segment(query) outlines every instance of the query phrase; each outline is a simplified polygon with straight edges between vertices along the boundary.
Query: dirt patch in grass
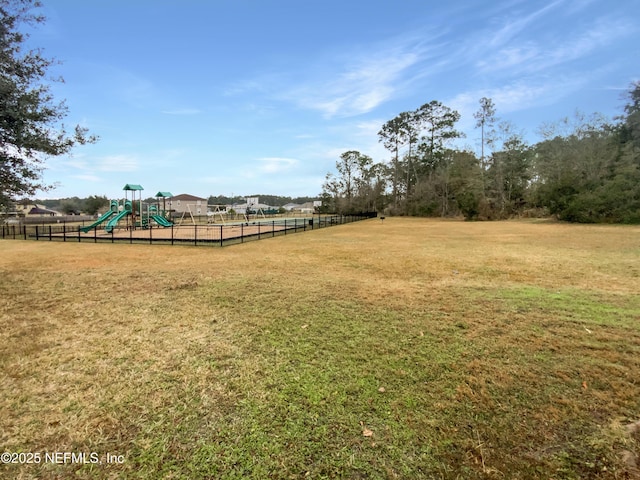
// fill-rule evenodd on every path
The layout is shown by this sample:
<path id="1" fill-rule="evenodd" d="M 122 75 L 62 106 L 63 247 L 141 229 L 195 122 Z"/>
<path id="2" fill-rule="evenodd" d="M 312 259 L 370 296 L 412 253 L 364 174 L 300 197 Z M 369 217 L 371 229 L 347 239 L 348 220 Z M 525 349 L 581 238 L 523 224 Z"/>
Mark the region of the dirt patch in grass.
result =
<path id="1" fill-rule="evenodd" d="M 208 248 L 0 241 L 0 443 L 3 450 L 17 452 L 96 452 L 103 464 L 53 463 L 0 465 L 2 478 L 634 478 L 640 438 L 625 427 L 640 419 L 640 392 L 636 379 L 640 366 L 640 229 L 636 227 L 570 225 L 534 222 L 473 223 L 386 218 L 217 250 Z M 123 463 L 106 463 L 106 453 L 122 456 Z"/>

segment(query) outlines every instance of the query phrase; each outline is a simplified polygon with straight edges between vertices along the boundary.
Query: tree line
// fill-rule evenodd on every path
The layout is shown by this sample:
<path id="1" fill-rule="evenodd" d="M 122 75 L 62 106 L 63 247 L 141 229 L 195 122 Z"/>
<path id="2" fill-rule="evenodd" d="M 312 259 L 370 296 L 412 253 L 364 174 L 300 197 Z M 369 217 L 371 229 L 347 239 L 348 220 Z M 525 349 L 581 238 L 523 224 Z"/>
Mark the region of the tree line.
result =
<path id="1" fill-rule="evenodd" d="M 463 216 L 468 219 L 500 219 L 518 216 L 550 214 L 567 221 L 640 223 L 640 81 L 631 84 L 623 112 L 611 122 L 598 115 L 579 115 L 540 127 L 541 141 L 531 146 L 512 124 L 499 121 L 492 99 L 482 97 L 479 109 L 474 116 L 481 140 L 480 155 L 468 149 L 453 148 L 455 141 L 465 136 L 455 128 L 461 114 L 436 100 L 426 103 L 413 111 L 402 112 L 381 126 L 378 137 L 391 156 L 385 161 L 377 161 L 356 150 L 344 152 L 337 163 L 335 173 L 328 173 L 322 189 L 323 210 L 350 213 L 375 210 L 391 214 L 431 216 Z M 45 18 L 32 10 L 40 6 L 39 0 L 0 0 L 0 209 L 6 209 L 17 198 L 30 196 L 39 190 L 46 191 L 53 186 L 43 184 L 42 173 L 46 158 L 68 154 L 76 146 L 96 142 L 97 138 L 79 125 L 68 130 L 61 122 L 69 114 L 64 102 L 56 102 L 47 83 L 47 70 L 56 61 L 43 57 L 39 49 L 25 49 L 26 35 L 21 27 L 41 24 Z M 86 208 L 79 199 L 69 199 L 62 210 L 92 210 L 105 199 L 95 196 Z M 226 205 L 228 198 L 214 197 L 213 202 Z M 261 197 L 277 207 L 282 196 L 270 201 Z"/>
<path id="2" fill-rule="evenodd" d="M 389 214 L 423 216 L 462 216 L 470 220 L 489 220 L 515 217 L 552 215 L 562 220 L 587 223 L 600 222 L 640 223 L 640 82 L 633 82 L 625 96 L 627 101 L 622 114 L 609 121 L 599 114 L 585 115 L 580 113 L 540 127 L 541 141 L 530 146 L 513 124 L 499 120 L 492 98 L 481 98 L 478 111 L 474 114 L 481 141 L 480 154 L 451 146 L 465 135 L 455 128 L 461 114 L 437 101 L 431 101 L 413 111 L 403 112 L 382 125 L 378 133 L 379 140 L 390 154 L 388 161 L 376 162 L 369 156 L 355 150 L 344 152 L 336 164 L 336 172 L 327 174 L 322 190 L 323 210 L 344 213 L 375 210 Z"/>

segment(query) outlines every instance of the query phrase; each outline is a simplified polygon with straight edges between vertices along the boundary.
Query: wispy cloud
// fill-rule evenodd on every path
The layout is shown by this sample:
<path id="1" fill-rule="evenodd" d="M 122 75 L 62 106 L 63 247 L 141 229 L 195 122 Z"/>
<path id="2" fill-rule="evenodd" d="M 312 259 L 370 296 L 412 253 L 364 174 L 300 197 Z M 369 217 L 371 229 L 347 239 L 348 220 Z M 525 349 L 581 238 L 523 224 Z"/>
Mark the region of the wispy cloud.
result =
<path id="1" fill-rule="evenodd" d="M 137 157 L 123 154 L 121 155 L 115 155 L 107 156 L 97 159 L 96 164 L 96 169 L 105 172 L 124 172 L 135 171 L 139 169 L 139 162 Z"/>
<path id="2" fill-rule="evenodd" d="M 101 178 L 95 175 L 87 174 L 80 174 L 78 175 L 71 175 L 71 177 L 79 180 L 91 182 L 93 183 L 97 183 L 101 181 Z"/>
<path id="3" fill-rule="evenodd" d="M 95 172 L 124 172 L 135 171 L 139 169 L 139 159 L 132 155 L 121 154 L 119 155 L 111 155 L 93 158 L 69 158 L 62 163 L 67 168 L 80 173 L 73 174 L 75 177 L 86 176 L 89 178 L 95 178 Z"/>
<path id="4" fill-rule="evenodd" d="M 302 108 L 319 111 L 327 118 L 338 116 L 353 116 L 369 112 L 393 96 L 401 79 L 411 67 L 417 64 L 421 58 L 419 52 L 410 49 L 403 50 L 398 48 L 363 56 L 358 59 L 352 59 L 349 63 L 339 67 L 337 73 L 332 73 L 329 78 L 322 78 L 320 83 L 314 81 L 300 85 L 282 96 L 286 99 L 292 101 Z"/>
<path id="5" fill-rule="evenodd" d="M 395 38 L 389 38 L 379 44 L 353 47 L 338 54 L 334 51 L 319 55 L 318 60 L 309 63 L 294 71 L 264 74 L 248 81 L 237 82 L 225 91 L 226 96 L 257 93 L 276 100 L 293 104 L 302 109 L 319 112 L 326 118 L 345 117 L 356 116 L 370 112 L 385 102 L 397 96 L 411 81 L 424 75 L 426 61 L 438 48 L 433 42 L 442 33 L 416 32 Z"/>
<path id="6" fill-rule="evenodd" d="M 629 21 L 622 19 L 600 19 L 585 29 L 572 35 L 566 32 L 551 42 L 547 39 L 544 43 L 555 45 L 555 48 L 545 48 L 538 42 L 534 40 L 527 40 L 519 44 L 515 44 L 504 47 L 477 60 L 476 66 L 481 73 L 497 73 L 501 71 L 507 71 L 512 75 L 516 74 L 541 72 L 588 56 L 597 50 L 602 49 L 612 43 L 634 32 L 638 28 Z"/>
<path id="7" fill-rule="evenodd" d="M 579 88 L 588 80 L 586 76 L 581 78 L 562 77 L 541 80 L 515 81 L 503 86 L 493 88 L 468 91 L 458 94 L 446 103 L 461 114 L 461 128 L 466 131 L 471 131 L 474 127 L 473 113 L 479 110 L 479 99 L 483 97 L 491 98 L 495 104 L 498 116 L 524 110 L 529 108 L 550 105 L 571 92 Z"/>
<path id="8" fill-rule="evenodd" d="M 547 14 L 566 1 L 564 0 L 556 0 L 543 7 L 532 12 L 525 16 L 520 12 L 511 16 L 512 17 L 502 19 L 502 26 L 494 31 L 488 38 L 488 45 L 494 48 L 498 48 L 512 41 L 518 35 L 532 24 Z"/>
<path id="9" fill-rule="evenodd" d="M 298 164 L 298 160 L 290 158 L 278 157 L 267 157 L 258 159 L 260 163 L 258 170 L 263 173 L 268 174 L 273 174 L 286 172 L 291 170 Z"/>

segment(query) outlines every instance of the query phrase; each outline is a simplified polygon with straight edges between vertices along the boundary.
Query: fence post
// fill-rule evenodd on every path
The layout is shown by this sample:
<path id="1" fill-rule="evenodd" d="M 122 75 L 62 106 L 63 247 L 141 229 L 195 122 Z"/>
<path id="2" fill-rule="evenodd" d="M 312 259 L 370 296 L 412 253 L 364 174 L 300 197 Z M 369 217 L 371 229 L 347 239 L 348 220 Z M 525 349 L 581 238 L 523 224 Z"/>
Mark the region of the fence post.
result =
<path id="1" fill-rule="evenodd" d="M 171 245 L 174 245 L 174 226 L 172 223 L 171 228 Z"/>
<path id="2" fill-rule="evenodd" d="M 36 240 L 39 240 L 39 232 L 38 225 L 36 225 L 35 228 L 35 234 Z"/>
<path id="3" fill-rule="evenodd" d="M 53 226 L 49 225 L 49 241 L 52 241 L 52 227 Z"/>
<path id="4" fill-rule="evenodd" d="M 220 245 L 222 248 L 223 244 L 223 225 L 220 225 Z"/>
<path id="5" fill-rule="evenodd" d="M 258 240 L 262 239 L 261 238 L 260 236 L 261 232 L 261 223 L 262 222 L 258 221 Z"/>
<path id="6" fill-rule="evenodd" d="M 66 223 L 67 222 L 63 223 L 63 242 L 66 242 Z"/>
<path id="7" fill-rule="evenodd" d="M 96 227 L 93 229 L 94 233 L 94 243 L 97 243 L 97 227 Z"/>
<path id="8" fill-rule="evenodd" d="M 243 229 L 244 225 L 245 224 L 241 223 L 241 236 L 240 234 L 241 243 L 243 243 L 244 236 Z"/>
<path id="9" fill-rule="evenodd" d="M 275 237 L 275 221 L 276 220 L 272 221 L 272 237 Z"/>
<path id="10" fill-rule="evenodd" d="M 197 246 L 197 225 L 194 225 L 194 246 Z"/>
<path id="11" fill-rule="evenodd" d="M 149 221 L 149 239 L 150 245 L 153 243 L 152 238 L 152 229 L 153 229 Z"/>

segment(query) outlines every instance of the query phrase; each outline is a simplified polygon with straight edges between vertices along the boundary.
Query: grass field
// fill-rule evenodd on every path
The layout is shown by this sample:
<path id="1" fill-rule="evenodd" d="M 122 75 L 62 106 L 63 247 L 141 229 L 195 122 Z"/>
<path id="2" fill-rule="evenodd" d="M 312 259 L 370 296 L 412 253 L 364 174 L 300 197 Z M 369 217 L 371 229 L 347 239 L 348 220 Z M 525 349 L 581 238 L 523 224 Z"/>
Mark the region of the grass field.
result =
<path id="1" fill-rule="evenodd" d="M 0 464 L 0 478 L 264 479 L 329 478 L 362 479 L 552 479 L 638 479 L 635 460 L 640 451 L 640 291 L 640 227 L 584 226 L 535 221 L 472 223 L 389 217 L 383 222 L 377 219 L 221 249 L 188 247 L 0 241 L 0 451 L 41 455 L 39 464 Z"/>

